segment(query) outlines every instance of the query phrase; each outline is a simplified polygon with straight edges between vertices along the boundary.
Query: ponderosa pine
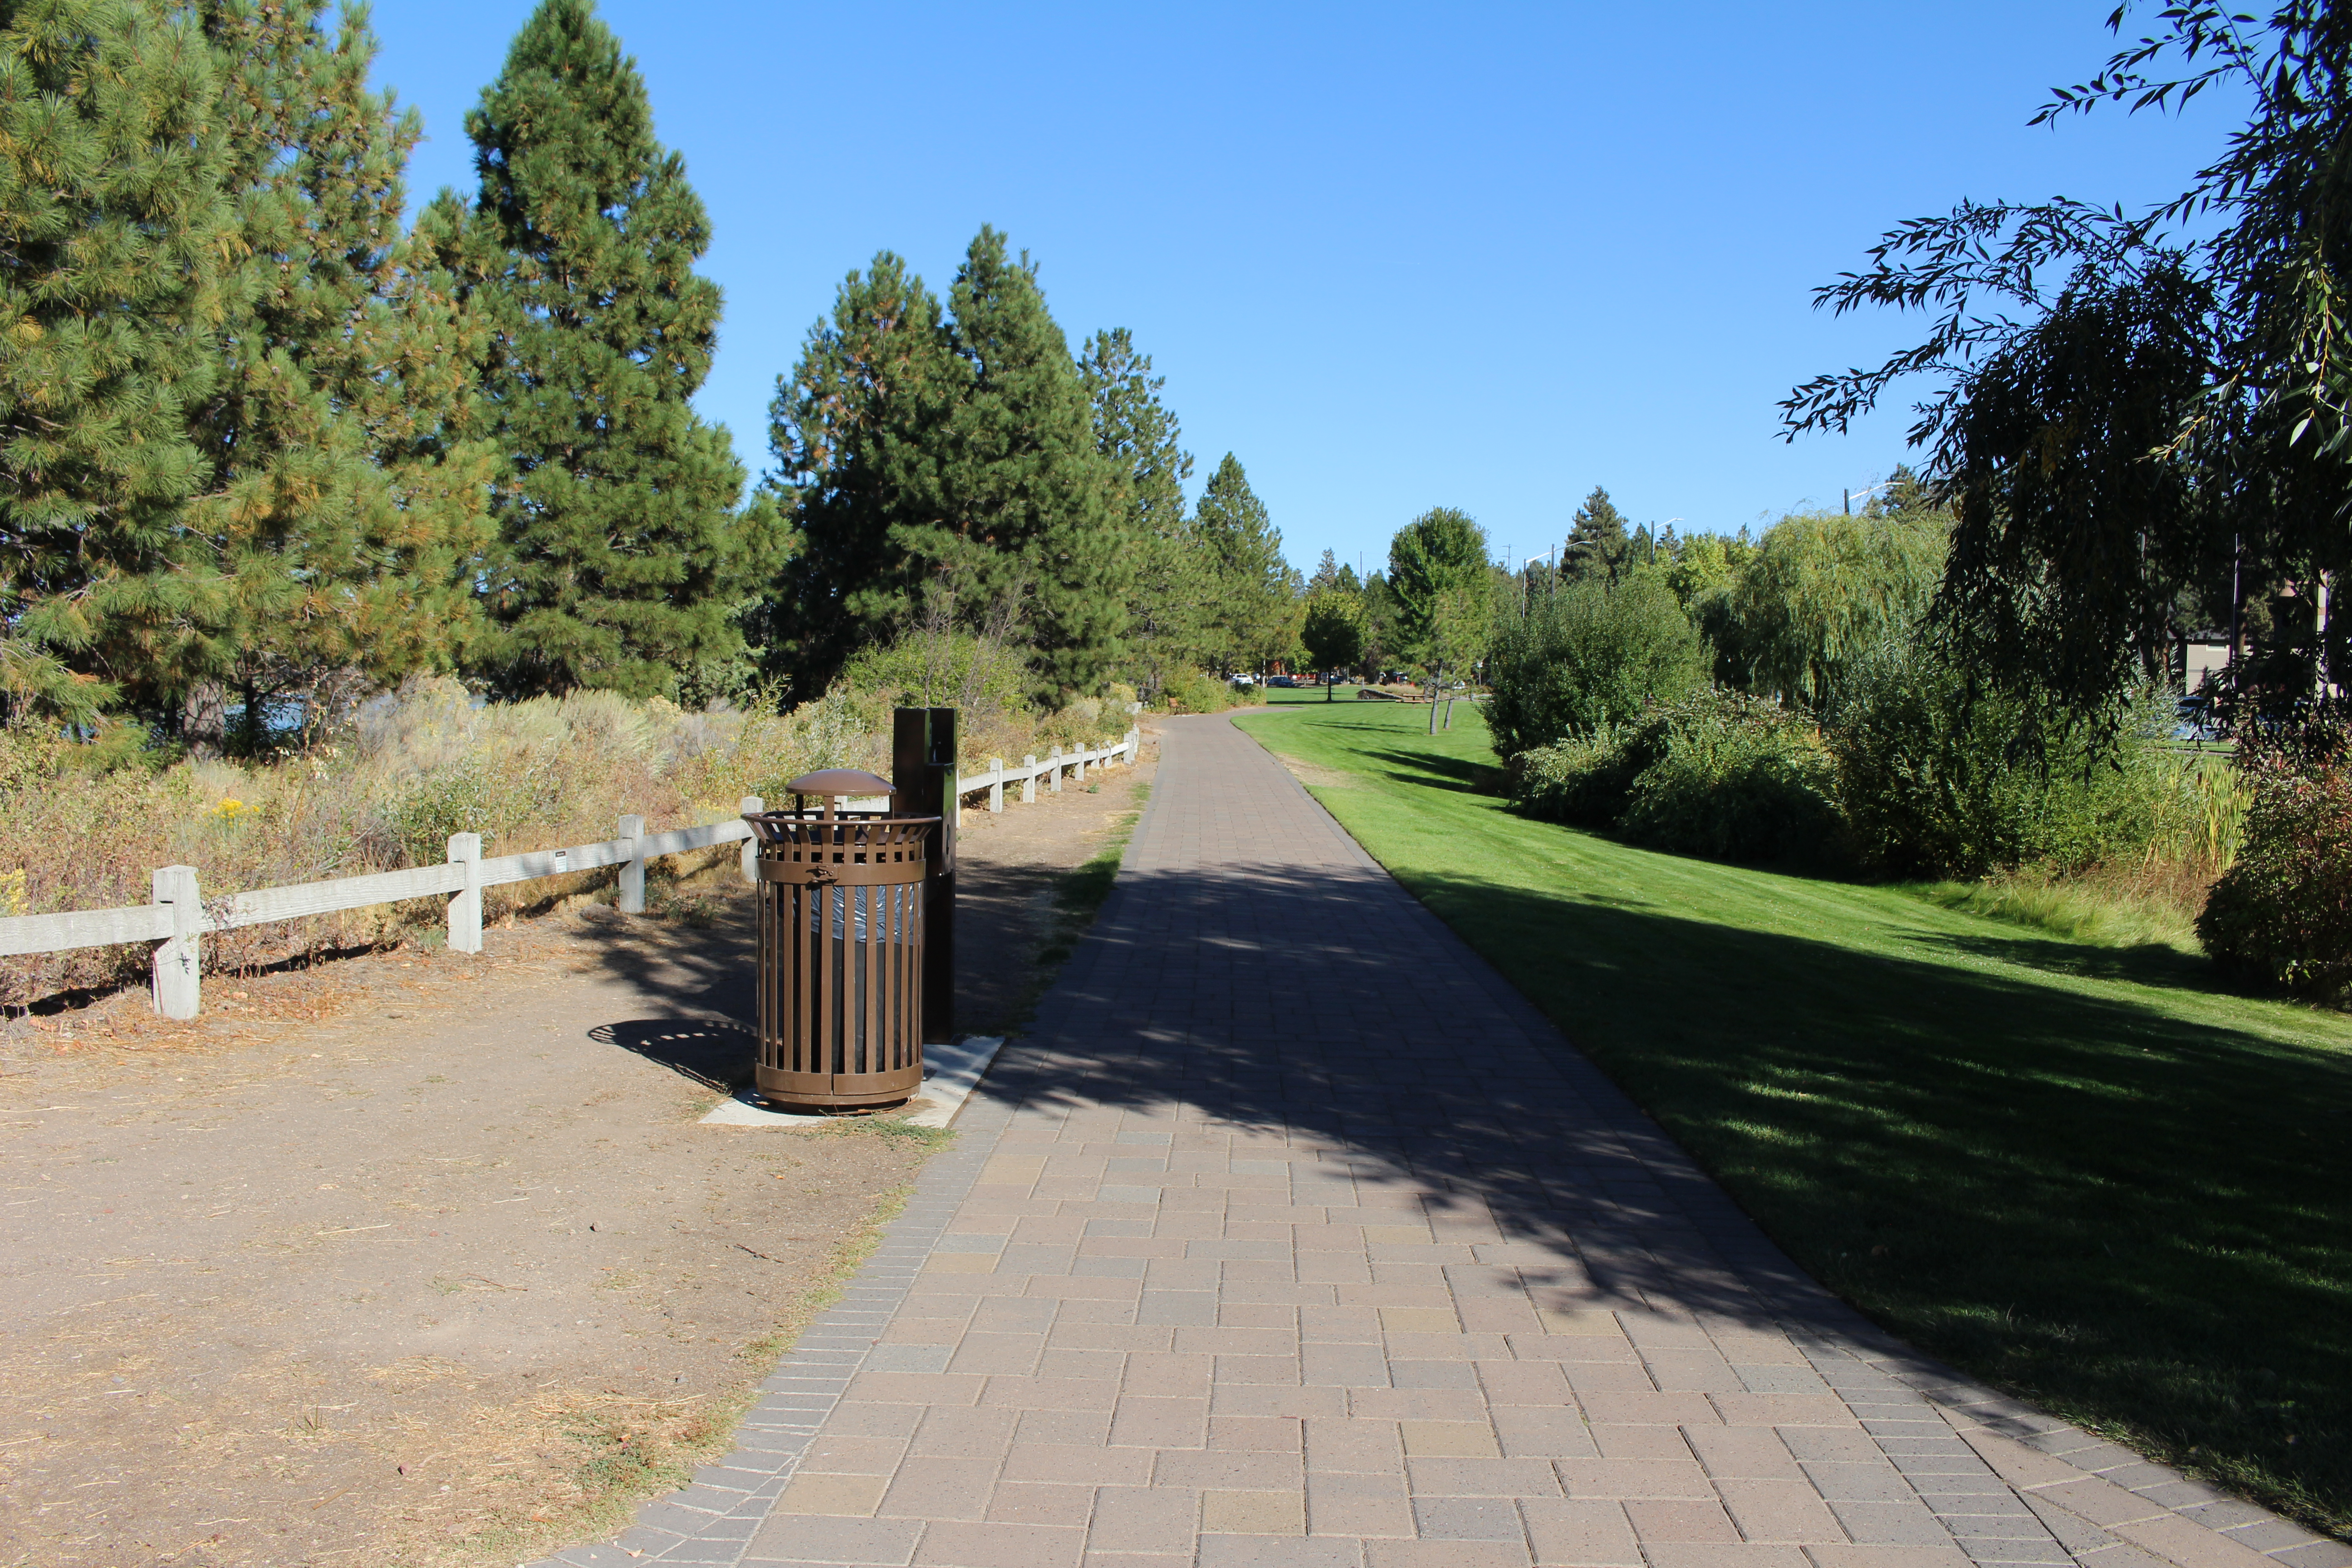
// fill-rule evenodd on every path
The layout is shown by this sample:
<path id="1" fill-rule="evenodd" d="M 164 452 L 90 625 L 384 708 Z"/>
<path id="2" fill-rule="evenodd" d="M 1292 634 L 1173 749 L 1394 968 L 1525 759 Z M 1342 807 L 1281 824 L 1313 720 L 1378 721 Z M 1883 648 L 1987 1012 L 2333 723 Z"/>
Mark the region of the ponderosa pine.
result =
<path id="1" fill-rule="evenodd" d="M 0 0 L 0 703 L 9 720 L 46 712 L 86 723 L 118 700 L 157 711 L 175 701 L 187 647 L 217 613 L 218 586 L 185 552 L 181 512 L 208 478 L 204 456 L 189 433 L 192 414 L 218 379 L 214 326 L 223 308 L 222 257 L 230 249 L 233 214 L 223 192 L 224 137 L 209 49 L 185 16 L 148 0 Z"/>
<path id="2" fill-rule="evenodd" d="M 197 9 L 217 57 L 242 247 L 222 335 L 224 376 L 195 426 L 215 479 L 186 514 L 192 546 L 230 586 L 226 613 L 189 652 L 194 676 L 183 732 L 199 745 L 220 740 L 220 684 L 241 700 L 247 744 L 261 742 L 264 712 L 275 699 L 297 694 L 310 723 L 331 717 L 342 700 L 422 668 L 447 668 L 463 649 L 476 618 L 471 579 L 488 544 L 491 447 L 473 437 L 478 338 L 403 230 L 404 168 L 422 123 L 367 84 L 377 46 L 363 8 L 346 9 L 334 33 L 322 25 L 323 0 L 204 0 Z"/>
<path id="3" fill-rule="evenodd" d="M 900 530 L 912 553 L 933 577 L 955 581 L 959 598 L 1000 615 L 1007 604 L 1021 603 L 1041 692 L 1048 698 L 1100 691 L 1120 655 L 1127 620 L 1126 592 L 1133 563 L 1113 465 L 1097 451 L 1092 409 L 1066 339 L 1047 310 L 1033 261 L 1009 256 L 1004 237 L 985 225 L 971 245 L 950 291 L 950 345 L 969 375 L 950 412 L 940 447 L 938 521 Z"/>
<path id="4" fill-rule="evenodd" d="M 771 407 L 771 444 L 779 466 L 778 487 L 792 501 L 801 545 L 777 581 L 760 626 L 772 666 L 803 693 L 820 692 L 857 649 L 885 637 L 909 616 L 925 583 L 925 563 L 915 553 L 908 531 L 938 515 L 941 451 L 949 416 L 969 376 L 949 348 L 940 302 L 899 257 L 883 250 L 864 272 L 852 271 L 841 285 L 831 314 L 811 327 L 794 371 L 780 379 Z"/>
<path id="5" fill-rule="evenodd" d="M 956 625 L 1026 643 L 1042 698 L 1100 690 L 1119 659 L 1134 560 L 1131 497 L 1120 482 L 1129 468 L 1101 447 L 1087 382 L 1037 288 L 1034 264 L 1008 257 L 1003 236 L 985 226 L 969 248 L 951 291 L 952 319 L 901 259 L 886 251 L 843 283 L 832 314 L 812 328 L 794 372 L 781 380 L 771 409 L 780 489 L 791 493 L 802 544 L 769 605 L 778 658 L 807 690 L 820 689 L 857 648 L 916 624 Z"/>
<path id="6" fill-rule="evenodd" d="M 1210 656 L 1223 669 L 1250 669 L 1285 655 L 1296 640 L 1297 584 L 1282 554 L 1281 535 L 1249 484 L 1242 463 L 1229 451 L 1208 481 L 1195 508 L 1193 532 L 1212 573 L 1212 606 L 1208 620 Z"/>
<path id="7" fill-rule="evenodd" d="M 508 462 L 496 503 L 501 540 L 485 597 L 494 626 L 478 662 L 510 693 L 608 688 L 636 696 L 677 690 L 682 676 L 740 658 L 742 615 L 781 539 L 771 509 L 737 512 L 745 476 L 725 429 L 701 422 L 688 401 L 710 370 L 721 303 L 719 288 L 692 268 L 709 243 L 709 221 L 679 156 L 657 142 L 644 79 L 587 0 L 543 0 L 514 40 L 502 72 L 467 120 L 481 184 L 470 211 L 445 193 L 423 226 L 447 257 L 488 332 L 484 377 L 488 428 Z"/>
<path id="8" fill-rule="evenodd" d="M 1136 350 L 1129 331 L 1123 328 L 1095 333 L 1079 357 L 1078 369 L 1091 405 L 1097 450 L 1114 468 L 1133 567 L 1129 579 L 1128 650 L 1124 662 L 1146 701 L 1154 701 L 1171 678 L 1200 658 L 1202 624 L 1211 596 L 1202 552 L 1195 547 L 1182 489 L 1194 462 L 1181 448 L 1179 421 L 1160 397 L 1165 378 L 1152 375 L 1152 359 Z"/>
<path id="9" fill-rule="evenodd" d="M 1570 533 L 1563 547 L 1560 570 L 1564 578 L 1596 576 L 1613 584 L 1628 558 L 1631 545 L 1624 520 L 1603 488 L 1596 486 L 1574 515 Z"/>

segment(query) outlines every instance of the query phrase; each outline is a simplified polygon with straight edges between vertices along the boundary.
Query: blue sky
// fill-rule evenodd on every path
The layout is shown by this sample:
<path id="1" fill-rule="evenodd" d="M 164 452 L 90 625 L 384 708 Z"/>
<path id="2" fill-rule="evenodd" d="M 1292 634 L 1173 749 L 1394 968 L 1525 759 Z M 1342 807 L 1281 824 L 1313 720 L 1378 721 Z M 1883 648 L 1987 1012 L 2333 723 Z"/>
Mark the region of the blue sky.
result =
<path id="1" fill-rule="evenodd" d="M 942 293 L 972 232 L 992 222 L 1040 260 L 1051 306 L 1075 344 L 1096 327 L 1127 325 L 1162 374 L 1202 480 L 1226 449 L 1237 453 L 1302 567 L 1326 548 L 1377 563 L 1393 531 L 1433 504 L 1464 507 L 1516 561 L 1559 541 L 1585 492 L 1603 483 L 1629 517 L 1725 531 L 1837 499 L 1904 458 L 1902 407 L 1840 439 L 1778 437 L 1775 404 L 1796 381 L 1896 347 L 1914 325 L 1888 315 L 1831 320 L 1809 298 L 1895 219 L 1946 209 L 1958 196 L 2147 201 L 2172 195 L 2235 121 L 2229 101 L 2200 100 L 2181 121 L 2105 113 L 2032 131 L 2024 124 L 2053 83 L 2084 79 L 2109 51 L 2108 0 L 1735 4 L 1110 6 L 604 0 L 603 10 L 647 78 L 662 139 L 684 154 L 716 228 L 705 268 L 727 291 L 720 355 L 698 405 L 730 426 L 748 464 L 767 467 L 766 403 L 845 273 L 886 246 L 905 255 Z M 383 0 L 378 78 L 423 111 L 429 138 L 410 166 L 412 199 L 474 180 L 462 117 L 499 67 L 528 0 Z"/>

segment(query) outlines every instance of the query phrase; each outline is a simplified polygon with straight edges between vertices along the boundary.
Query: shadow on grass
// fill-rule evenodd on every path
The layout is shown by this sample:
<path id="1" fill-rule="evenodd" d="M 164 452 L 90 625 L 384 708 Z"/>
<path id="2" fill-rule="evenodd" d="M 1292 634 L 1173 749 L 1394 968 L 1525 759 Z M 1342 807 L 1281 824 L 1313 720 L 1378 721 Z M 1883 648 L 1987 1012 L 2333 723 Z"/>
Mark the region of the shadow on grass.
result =
<path id="1" fill-rule="evenodd" d="M 1397 783 L 1482 795 L 1499 795 L 1504 776 L 1500 768 L 1490 763 L 1438 754 L 1390 750 L 1370 750 L 1360 753 L 1370 761 L 1387 764 L 1386 776 Z"/>
<path id="2" fill-rule="evenodd" d="M 2352 1501 L 2352 1056 L 2195 1016 L 2163 994 L 2104 994 L 1994 962 L 2056 968 L 2055 944 L 2020 939 L 1944 938 L 1953 961 L 1715 923 L 1596 897 L 1453 877 L 1412 877 L 1412 890 L 1484 952 L 1704 1164 L 1777 1242 L 1830 1288 L 1916 1344 L 2083 1419 L 2124 1424 L 2145 1444 L 2341 1531 Z M 1181 1099 L 1232 1121 L 1329 1141 L 1367 1181 L 1405 1182 L 1479 1200 L 1515 1236 L 1556 1243 L 1579 1261 L 1529 1280 L 1564 1300 L 1667 1303 L 1754 1321 L 1846 1321 L 1783 1271 L 1708 1189 L 1682 1176 L 1646 1123 L 1558 1039 L 1485 988 L 1475 961 L 1385 876 L 1337 868 L 1229 868 L 1129 875 L 1106 909 L 1092 962 L 1077 965 L 1041 1017 L 1041 1050 L 1019 1053 L 996 1093 L 1150 1109 Z M 2165 972 L 2124 952 L 2122 977 Z"/>
<path id="3" fill-rule="evenodd" d="M 1963 934 L 1946 931 L 1907 931 L 1900 934 L 1918 943 L 2061 974 L 2183 991 L 2211 997 L 2229 994 L 2210 960 L 2158 942 L 2116 948 L 2050 937 Z"/>

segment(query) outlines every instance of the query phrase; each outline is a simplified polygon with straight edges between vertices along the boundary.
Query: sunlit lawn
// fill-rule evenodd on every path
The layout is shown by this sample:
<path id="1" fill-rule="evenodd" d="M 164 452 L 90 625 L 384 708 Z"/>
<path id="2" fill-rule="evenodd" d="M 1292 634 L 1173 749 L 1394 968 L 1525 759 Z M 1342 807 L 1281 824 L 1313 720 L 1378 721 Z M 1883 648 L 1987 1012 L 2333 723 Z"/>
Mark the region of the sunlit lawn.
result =
<path id="1" fill-rule="evenodd" d="M 1514 816 L 1489 792 L 1496 764 L 1475 710 L 1457 703 L 1452 732 L 1428 736 L 1426 707 L 1323 700 L 1304 691 L 1270 693 L 1281 710 L 1235 721 L 1269 747 L 1355 778 L 1313 793 L 1401 881 L 1492 962 L 1697 1157 L 1779 1242 L 1833 1290 L 1918 1345 L 1997 1384 L 2339 1533 L 2352 1532 L 2352 1018 L 2216 992 L 2204 961 L 2170 950 L 2085 946 L 1930 905 L 1901 891 L 1675 858 Z"/>

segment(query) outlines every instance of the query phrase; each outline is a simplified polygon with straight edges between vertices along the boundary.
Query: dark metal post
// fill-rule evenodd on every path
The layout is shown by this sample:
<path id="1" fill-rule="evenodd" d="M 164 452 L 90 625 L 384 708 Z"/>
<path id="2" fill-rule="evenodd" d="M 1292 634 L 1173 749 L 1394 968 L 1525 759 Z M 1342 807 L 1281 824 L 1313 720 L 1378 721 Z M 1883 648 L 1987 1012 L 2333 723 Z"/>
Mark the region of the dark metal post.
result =
<path id="1" fill-rule="evenodd" d="M 927 859 L 923 994 L 923 1039 L 928 1045 L 951 1041 L 955 1026 L 954 952 L 957 779 L 957 710 L 950 708 L 900 708 L 894 715 L 893 781 L 898 790 L 893 805 L 902 815 L 940 817 L 939 837 L 932 855 Z"/>

